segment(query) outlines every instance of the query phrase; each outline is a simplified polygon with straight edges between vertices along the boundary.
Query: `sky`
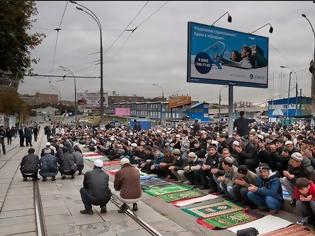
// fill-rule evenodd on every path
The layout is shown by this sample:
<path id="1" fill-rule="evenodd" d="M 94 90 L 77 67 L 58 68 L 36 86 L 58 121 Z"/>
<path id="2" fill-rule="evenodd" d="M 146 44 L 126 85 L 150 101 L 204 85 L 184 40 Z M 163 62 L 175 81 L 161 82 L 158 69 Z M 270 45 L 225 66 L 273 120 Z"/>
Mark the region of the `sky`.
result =
<path id="1" fill-rule="evenodd" d="M 231 2 L 227 1 L 149 1 L 80 1 L 78 2 L 92 10 L 99 19 L 102 27 L 102 31 L 104 54 L 104 91 L 110 94 L 114 91 L 121 95 L 134 95 L 148 97 L 161 96 L 163 87 L 165 97 L 172 95 L 190 95 L 194 101 L 218 102 L 220 90 L 222 94 L 222 104 L 228 104 L 228 88 L 221 85 L 190 83 L 186 83 L 187 69 L 187 23 L 191 21 L 210 25 L 228 10 L 232 18 L 232 23 L 228 23 L 226 15 L 215 24 L 216 26 L 243 32 L 251 32 L 267 23 L 271 24 L 274 29 L 273 33 L 269 34 L 269 27 L 263 28 L 254 33 L 269 38 L 269 74 L 268 88 L 258 88 L 234 87 L 234 101 L 251 101 L 255 103 L 263 103 L 272 98 L 283 98 L 287 96 L 290 69 L 280 69 L 281 65 L 289 67 L 297 73 L 292 73 L 291 96 L 295 93 L 295 85 L 297 79 L 299 89 L 302 88 L 302 94 L 309 97 L 311 93 L 311 75 L 308 70 L 309 63 L 313 56 L 314 44 L 314 38 L 309 23 L 300 15 L 304 13 L 315 26 L 315 3 L 311 1 L 235 1 Z M 40 45 L 32 51 L 32 57 L 40 59 L 39 64 L 33 65 L 34 73 L 54 75 L 69 75 L 65 81 L 57 81 L 61 79 L 42 77 L 25 77 L 24 81 L 19 87 L 19 94 L 32 94 L 36 92 L 61 94 L 61 100 L 74 101 L 74 84 L 69 72 L 65 72 L 60 66 L 68 68 L 77 76 L 100 76 L 99 58 L 100 36 L 97 24 L 90 16 L 76 9 L 74 4 L 64 1 L 36 1 L 38 14 L 30 32 L 46 33 L 46 37 Z M 77 79 L 78 92 L 97 92 L 100 87 L 100 79 Z M 134 32 L 124 31 L 127 26 L 131 29 L 138 27 Z M 58 34 L 54 29 L 59 26 L 61 29 Z M 112 47 L 109 46 L 121 35 Z M 152 86 L 157 83 L 160 87 Z"/>

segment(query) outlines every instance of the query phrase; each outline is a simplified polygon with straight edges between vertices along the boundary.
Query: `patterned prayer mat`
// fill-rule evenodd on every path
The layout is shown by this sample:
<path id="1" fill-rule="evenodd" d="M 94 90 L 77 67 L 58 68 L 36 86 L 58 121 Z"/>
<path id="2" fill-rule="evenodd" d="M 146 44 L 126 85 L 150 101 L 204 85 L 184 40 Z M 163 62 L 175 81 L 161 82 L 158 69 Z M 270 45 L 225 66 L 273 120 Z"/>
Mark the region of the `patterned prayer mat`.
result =
<path id="1" fill-rule="evenodd" d="M 141 184 L 146 185 L 156 184 L 161 183 L 166 183 L 171 184 L 168 182 L 155 177 L 152 177 L 148 179 L 143 179 L 139 180 L 141 181 Z"/>
<path id="2" fill-rule="evenodd" d="M 209 195 L 204 196 L 191 199 L 180 200 L 172 202 L 173 205 L 177 207 L 182 207 L 190 205 L 197 203 L 204 202 L 204 201 L 208 201 L 210 200 L 219 198 L 218 196 L 211 194 L 207 194 Z"/>
<path id="3" fill-rule="evenodd" d="M 120 161 L 116 160 L 118 161 L 108 161 L 103 164 L 103 166 L 109 166 L 120 165 Z"/>
<path id="4" fill-rule="evenodd" d="M 293 225 L 277 230 L 261 235 L 264 236 L 300 236 L 313 236 L 315 235 L 315 231 L 313 231 L 307 227 L 300 225 Z"/>
<path id="5" fill-rule="evenodd" d="M 155 187 L 161 187 L 159 188 L 168 186 L 173 185 L 175 184 L 171 183 L 165 182 L 149 183 L 146 183 L 146 182 L 143 184 L 141 184 L 142 189 L 149 189 Z"/>
<path id="6" fill-rule="evenodd" d="M 120 170 L 121 169 L 115 169 L 113 170 L 107 170 L 106 172 L 111 175 L 114 176 L 115 176 L 116 172 Z"/>
<path id="7" fill-rule="evenodd" d="M 183 199 L 189 199 L 203 196 L 206 194 L 202 192 L 197 190 L 189 190 L 185 191 L 178 192 L 172 193 L 170 193 L 158 196 L 167 202 L 171 202 Z"/>
<path id="8" fill-rule="evenodd" d="M 211 229 L 226 229 L 226 228 L 246 223 L 257 219 L 256 217 L 243 211 L 235 211 L 237 212 L 226 213 L 228 214 L 219 215 L 208 218 L 200 218 L 196 220 L 196 222 L 205 227 Z"/>
<path id="9" fill-rule="evenodd" d="M 160 187 L 156 186 L 148 189 L 145 189 L 144 192 L 150 195 L 155 196 L 159 196 L 164 194 L 178 192 L 185 191 L 191 189 L 191 186 L 190 188 L 186 186 L 181 185 L 177 185 L 173 184 L 174 185 L 169 185 L 164 187 Z"/>
<path id="10" fill-rule="evenodd" d="M 184 208 L 180 209 L 191 215 L 195 216 L 199 218 L 206 218 L 213 217 L 215 216 L 233 212 L 242 210 L 243 208 L 231 202 L 227 201 L 222 201 L 222 202 L 206 205 L 197 207 L 189 208 Z"/>

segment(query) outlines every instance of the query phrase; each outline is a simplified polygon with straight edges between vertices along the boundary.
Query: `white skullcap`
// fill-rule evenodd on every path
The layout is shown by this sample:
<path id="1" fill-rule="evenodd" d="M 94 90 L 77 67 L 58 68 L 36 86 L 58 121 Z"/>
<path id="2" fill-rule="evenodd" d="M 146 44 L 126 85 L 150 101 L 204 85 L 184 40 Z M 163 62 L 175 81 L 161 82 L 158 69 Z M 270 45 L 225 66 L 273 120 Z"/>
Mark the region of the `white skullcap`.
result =
<path id="1" fill-rule="evenodd" d="M 285 145 L 293 145 L 293 142 L 289 140 L 285 142 Z"/>
<path id="2" fill-rule="evenodd" d="M 99 159 L 98 159 L 94 161 L 94 166 L 102 168 L 103 166 L 103 161 Z"/>
<path id="3" fill-rule="evenodd" d="M 196 154 L 194 152 L 190 152 L 188 155 L 189 157 L 194 158 L 196 157 Z"/>
<path id="4" fill-rule="evenodd" d="M 137 147 L 137 143 L 132 143 L 131 146 L 133 147 Z"/>
<path id="5" fill-rule="evenodd" d="M 120 160 L 121 165 L 123 165 L 129 163 L 130 163 L 129 159 L 125 157 Z"/>
<path id="6" fill-rule="evenodd" d="M 240 146 L 239 142 L 238 141 L 234 141 L 232 144 L 232 145 L 239 146 Z"/>
<path id="7" fill-rule="evenodd" d="M 46 143 L 46 147 L 48 147 L 52 144 L 49 142 L 48 142 Z"/>
<path id="8" fill-rule="evenodd" d="M 176 138 L 180 138 L 180 135 L 178 134 L 177 133 Z"/>

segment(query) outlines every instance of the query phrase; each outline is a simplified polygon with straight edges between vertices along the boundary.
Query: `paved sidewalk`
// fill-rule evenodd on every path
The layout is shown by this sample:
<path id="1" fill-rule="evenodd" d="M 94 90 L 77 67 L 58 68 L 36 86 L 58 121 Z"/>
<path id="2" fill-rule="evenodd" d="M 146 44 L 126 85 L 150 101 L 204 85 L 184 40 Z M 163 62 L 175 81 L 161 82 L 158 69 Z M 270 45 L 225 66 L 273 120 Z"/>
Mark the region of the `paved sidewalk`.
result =
<path id="1" fill-rule="evenodd" d="M 20 172 L 19 167 L 22 157 L 27 154 L 28 147 L 19 147 L 19 139 L 15 139 L 9 147 L 13 150 L 8 150 L 6 155 L 0 156 L 0 205 L 3 209 L 0 213 L 0 235 L 36 235 L 36 229 L 34 208 L 33 187 L 33 182 L 31 181 L 24 182 Z M 37 151 L 41 144 L 39 141 L 32 143 L 36 151 Z"/>

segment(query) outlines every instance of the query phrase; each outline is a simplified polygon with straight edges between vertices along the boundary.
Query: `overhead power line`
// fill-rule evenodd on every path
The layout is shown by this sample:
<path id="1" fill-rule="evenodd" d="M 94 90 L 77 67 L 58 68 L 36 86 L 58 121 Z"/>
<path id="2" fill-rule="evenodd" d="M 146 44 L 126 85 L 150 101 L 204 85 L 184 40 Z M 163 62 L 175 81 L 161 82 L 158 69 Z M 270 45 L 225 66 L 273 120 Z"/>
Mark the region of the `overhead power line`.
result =
<path id="1" fill-rule="evenodd" d="M 168 2 L 167 0 L 166 2 L 162 4 L 159 8 L 152 13 L 146 18 L 137 26 L 138 28 L 144 24 L 146 22 L 154 15 L 164 7 Z"/>
<path id="2" fill-rule="evenodd" d="M 125 28 L 125 29 L 121 31 L 121 32 L 118 36 L 111 44 L 104 52 L 103 54 L 105 55 L 115 44 L 121 37 L 123 34 L 134 21 L 135 20 L 137 16 L 139 16 L 141 12 L 142 12 L 149 2 L 150 1 L 146 1 L 144 5 L 141 8 L 131 20 Z"/>

